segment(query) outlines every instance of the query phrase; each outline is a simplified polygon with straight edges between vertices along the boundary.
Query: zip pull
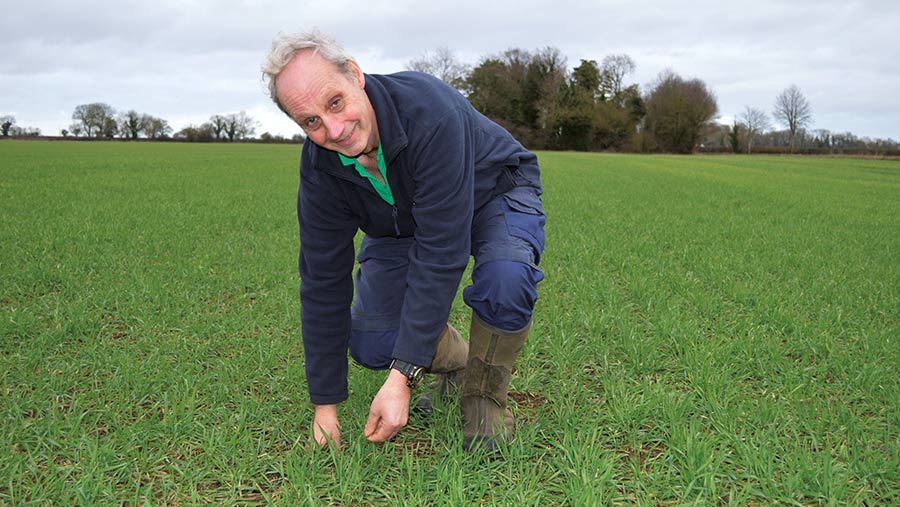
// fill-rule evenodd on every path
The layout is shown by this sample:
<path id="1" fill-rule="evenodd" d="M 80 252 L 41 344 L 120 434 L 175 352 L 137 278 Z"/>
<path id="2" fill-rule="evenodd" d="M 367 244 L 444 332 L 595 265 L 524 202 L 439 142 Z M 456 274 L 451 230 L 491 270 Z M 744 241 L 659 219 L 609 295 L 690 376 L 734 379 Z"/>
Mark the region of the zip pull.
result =
<path id="1" fill-rule="evenodd" d="M 397 205 L 392 205 L 392 215 L 395 232 L 395 237 L 400 237 L 400 232 L 397 220 L 398 214 L 398 210 L 396 206 Z"/>

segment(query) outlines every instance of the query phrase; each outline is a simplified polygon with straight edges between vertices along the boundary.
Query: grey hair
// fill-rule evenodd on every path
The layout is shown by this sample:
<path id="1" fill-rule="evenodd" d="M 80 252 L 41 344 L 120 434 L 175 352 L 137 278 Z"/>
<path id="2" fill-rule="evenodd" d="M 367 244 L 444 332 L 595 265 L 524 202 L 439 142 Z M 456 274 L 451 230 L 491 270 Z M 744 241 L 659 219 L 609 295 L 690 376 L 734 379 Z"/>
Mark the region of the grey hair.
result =
<path id="1" fill-rule="evenodd" d="M 338 44 L 332 36 L 315 28 L 309 31 L 300 33 L 288 34 L 279 33 L 273 40 L 271 49 L 262 66 L 263 79 L 267 81 L 268 91 L 271 99 L 282 111 L 288 114 L 278 99 L 276 92 L 276 81 L 277 77 L 298 52 L 305 49 L 311 49 L 327 61 L 335 65 L 341 72 L 349 77 L 353 75 L 348 65 L 354 59 L 343 47 Z"/>

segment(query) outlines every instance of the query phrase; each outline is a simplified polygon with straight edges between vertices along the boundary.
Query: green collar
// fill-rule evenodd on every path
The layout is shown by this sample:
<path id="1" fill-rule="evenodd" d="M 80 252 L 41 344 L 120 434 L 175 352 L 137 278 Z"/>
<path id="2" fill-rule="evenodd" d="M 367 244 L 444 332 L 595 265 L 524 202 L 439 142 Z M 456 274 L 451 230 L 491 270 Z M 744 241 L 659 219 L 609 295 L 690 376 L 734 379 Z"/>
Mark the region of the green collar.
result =
<path id="1" fill-rule="evenodd" d="M 383 200 L 389 204 L 394 205 L 395 203 L 391 190 L 387 182 L 387 169 L 380 141 L 377 150 L 377 167 L 384 181 L 384 184 L 376 178 L 365 169 L 355 158 L 347 157 L 339 152 L 338 155 L 344 166 L 353 166 L 360 175 L 368 180 L 372 185 L 374 189 Z"/>

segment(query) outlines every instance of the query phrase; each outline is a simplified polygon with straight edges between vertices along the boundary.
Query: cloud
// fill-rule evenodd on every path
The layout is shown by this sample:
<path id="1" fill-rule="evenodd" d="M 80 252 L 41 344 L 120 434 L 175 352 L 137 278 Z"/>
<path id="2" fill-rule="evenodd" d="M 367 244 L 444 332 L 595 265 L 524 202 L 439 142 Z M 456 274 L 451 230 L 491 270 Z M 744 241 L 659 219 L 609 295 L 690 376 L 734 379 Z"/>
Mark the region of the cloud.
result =
<path id="1" fill-rule="evenodd" d="M 230 111 L 258 111 L 267 131 L 291 136 L 291 126 L 265 110 L 267 98 L 259 77 L 259 66 L 276 32 L 293 32 L 316 26 L 332 33 L 354 54 L 367 72 L 386 73 L 402 70 L 408 61 L 440 46 L 450 47 L 465 62 L 476 65 L 480 58 L 515 47 L 531 50 L 550 46 L 559 48 L 573 68 L 582 59 L 601 60 L 607 54 L 628 53 L 638 65 L 632 81 L 645 85 L 667 67 L 682 75 L 703 79 L 717 95 L 722 115 L 736 115 L 747 105 L 769 111 L 776 93 L 793 82 L 800 86 L 813 104 L 815 125 L 864 135 L 900 138 L 900 105 L 895 97 L 900 85 L 899 54 L 895 27 L 900 25 L 900 4 L 892 1 L 755 1 L 751 7 L 710 0 L 691 2 L 660 0 L 646 2 L 563 0 L 552 4 L 532 0 L 491 2 L 463 0 L 450 4 L 403 0 L 335 1 L 167 0 L 154 2 L 85 0 L 80 2 L 19 2 L 8 5 L 0 24 L 4 38 L 0 43 L 0 87 L 5 90 L 3 112 L 16 110 L 18 124 L 39 126 L 47 134 L 60 129 L 60 111 L 71 111 L 80 103 L 104 101 L 121 110 L 133 109 L 169 119 L 171 124 Z"/>

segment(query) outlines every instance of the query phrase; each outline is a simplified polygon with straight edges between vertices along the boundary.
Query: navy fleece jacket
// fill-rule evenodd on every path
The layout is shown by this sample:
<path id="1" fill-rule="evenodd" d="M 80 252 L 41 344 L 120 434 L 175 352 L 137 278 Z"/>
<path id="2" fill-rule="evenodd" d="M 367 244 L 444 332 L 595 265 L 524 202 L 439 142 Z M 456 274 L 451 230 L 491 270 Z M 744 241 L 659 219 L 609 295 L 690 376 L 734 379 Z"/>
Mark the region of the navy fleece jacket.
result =
<path id="1" fill-rule="evenodd" d="M 300 252 L 299 259 L 302 332 L 310 400 L 316 404 L 334 404 L 347 399 L 347 357 L 353 293 L 354 237 L 358 229 L 373 237 L 415 237 L 415 245 L 410 251 L 406 295 L 388 294 L 384 297 L 404 297 L 399 334 L 393 351 L 394 358 L 429 367 L 469 257 L 473 214 L 512 180 L 510 173 L 516 170 L 526 184 L 540 186 L 537 158 L 502 128 L 475 110 L 461 94 L 436 78 L 416 72 L 403 72 L 390 75 L 366 75 L 365 90 L 373 106 L 387 168 L 387 178 L 396 203 L 392 206 L 380 198 L 370 184 L 351 167 L 343 166 L 336 152 L 322 149 L 307 139 L 301 157 L 298 215 L 300 230 Z"/>

